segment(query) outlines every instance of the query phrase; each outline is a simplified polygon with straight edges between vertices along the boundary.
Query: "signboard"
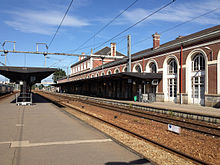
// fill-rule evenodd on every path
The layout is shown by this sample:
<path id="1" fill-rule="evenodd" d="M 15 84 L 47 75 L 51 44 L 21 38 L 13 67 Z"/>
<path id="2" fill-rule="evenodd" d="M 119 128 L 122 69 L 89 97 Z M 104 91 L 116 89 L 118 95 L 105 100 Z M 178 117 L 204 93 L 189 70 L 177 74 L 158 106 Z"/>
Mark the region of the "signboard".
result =
<path id="1" fill-rule="evenodd" d="M 182 129 L 178 126 L 172 125 L 173 124 L 168 124 L 168 130 L 172 132 L 174 132 L 180 134 L 181 130 Z"/>

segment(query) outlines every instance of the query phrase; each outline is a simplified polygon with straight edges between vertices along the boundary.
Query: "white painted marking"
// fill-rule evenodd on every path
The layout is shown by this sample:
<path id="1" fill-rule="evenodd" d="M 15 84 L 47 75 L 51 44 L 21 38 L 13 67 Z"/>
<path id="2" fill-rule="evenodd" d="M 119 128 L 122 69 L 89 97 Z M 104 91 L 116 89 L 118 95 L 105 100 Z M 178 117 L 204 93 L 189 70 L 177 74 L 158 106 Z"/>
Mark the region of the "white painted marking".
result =
<path id="1" fill-rule="evenodd" d="M 10 146 L 11 148 L 19 146 L 28 145 L 29 143 L 29 141 L 12 141 Z"/>
<path id="2" fill-rule="evenodd" d="M 4 144 L 11 143 L 11 141 L 8 141 L 4 142 L 0 142 L 0 144 Z"/>
<path id="3" fill-rule="evenodd" d="M 23 124 L 16 124 L 17 127 L 23 127 L 25 125 Z"/>
<path id="4" fill-rule="evenodd" d="M 68 141 L 52 142 L 36 143 L 29 143 L 29 141 L 21 141 L 11 142 L 11 146 L 10 146 L 11 148 L 18 147 L 33 147 L 40 146 L 55 145 L 71 144 L 91 143 L 95 143 L 106 142 L 110 142 L 113 140 L 109 139 L 98 139 L 96 140 L 80 140 Z"/>

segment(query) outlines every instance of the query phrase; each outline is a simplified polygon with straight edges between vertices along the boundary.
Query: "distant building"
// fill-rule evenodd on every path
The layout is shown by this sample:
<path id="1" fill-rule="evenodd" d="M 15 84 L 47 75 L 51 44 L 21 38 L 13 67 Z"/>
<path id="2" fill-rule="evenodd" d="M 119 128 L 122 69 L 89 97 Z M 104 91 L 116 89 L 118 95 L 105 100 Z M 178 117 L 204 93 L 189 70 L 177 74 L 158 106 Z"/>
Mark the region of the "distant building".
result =
<path id="1" fill-rule="evenodd" d="M 112 62 L 119 59 L 123 58 L 125 55 L 122 54 L 117 51 L 116 50 L 116 45 L 115 43 L 111 43 L 111 48 L 107 47 L 104 48 L 98 51 L 93 54 L 92 50 L 90 56 L 82 56 L 86 54 L 84 53 L 83 52 L 81 56 L 79 56 L 79 61 L 71 66 L 71 74 L 70 76 L 76 75 L 80 73 L 83 73 L 97 67 L 107 63 Z"/>

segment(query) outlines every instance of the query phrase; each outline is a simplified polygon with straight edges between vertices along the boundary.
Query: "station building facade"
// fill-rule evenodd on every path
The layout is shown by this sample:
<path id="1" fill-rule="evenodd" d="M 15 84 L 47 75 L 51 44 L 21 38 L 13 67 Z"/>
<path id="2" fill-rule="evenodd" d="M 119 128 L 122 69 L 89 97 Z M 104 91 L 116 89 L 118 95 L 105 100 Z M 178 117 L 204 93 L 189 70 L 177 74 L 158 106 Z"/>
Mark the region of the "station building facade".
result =
<path id="1" fill-rule="evenodd" d="M 126 57 L 97 67 L 83 73 L 79 73 L 59 80 L 57 86 L 60 86 L 65 92 L 89 95 L 110 98 L 132 100 L 135 95 L 141 96 L 147 96 L 147 99 L 152 101 L 167 102 L 171 102 L 185 104 L 195 104 L 209 106 L 220 107 L 220 25 L 186 36 L 179 37 L 174 40 L 161 45 L 160 44 L 160 35 L 156 33 L 153 36 L 153 47 L 133 54 L 131 58 L 131 72 L 128 72 L 128 58 Z"/>

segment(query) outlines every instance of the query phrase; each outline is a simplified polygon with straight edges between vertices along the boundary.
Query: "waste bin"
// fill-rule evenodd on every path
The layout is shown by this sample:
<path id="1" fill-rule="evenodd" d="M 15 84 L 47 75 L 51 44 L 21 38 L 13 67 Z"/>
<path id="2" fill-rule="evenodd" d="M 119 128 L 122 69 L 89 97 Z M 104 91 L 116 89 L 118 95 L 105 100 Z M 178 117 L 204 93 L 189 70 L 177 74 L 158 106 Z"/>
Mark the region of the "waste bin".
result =
<path id="1" fill-rule="evenodd" d="M 134 100 L 136 103 L 137 99 L 137 96 L 134 96 Z"/>

